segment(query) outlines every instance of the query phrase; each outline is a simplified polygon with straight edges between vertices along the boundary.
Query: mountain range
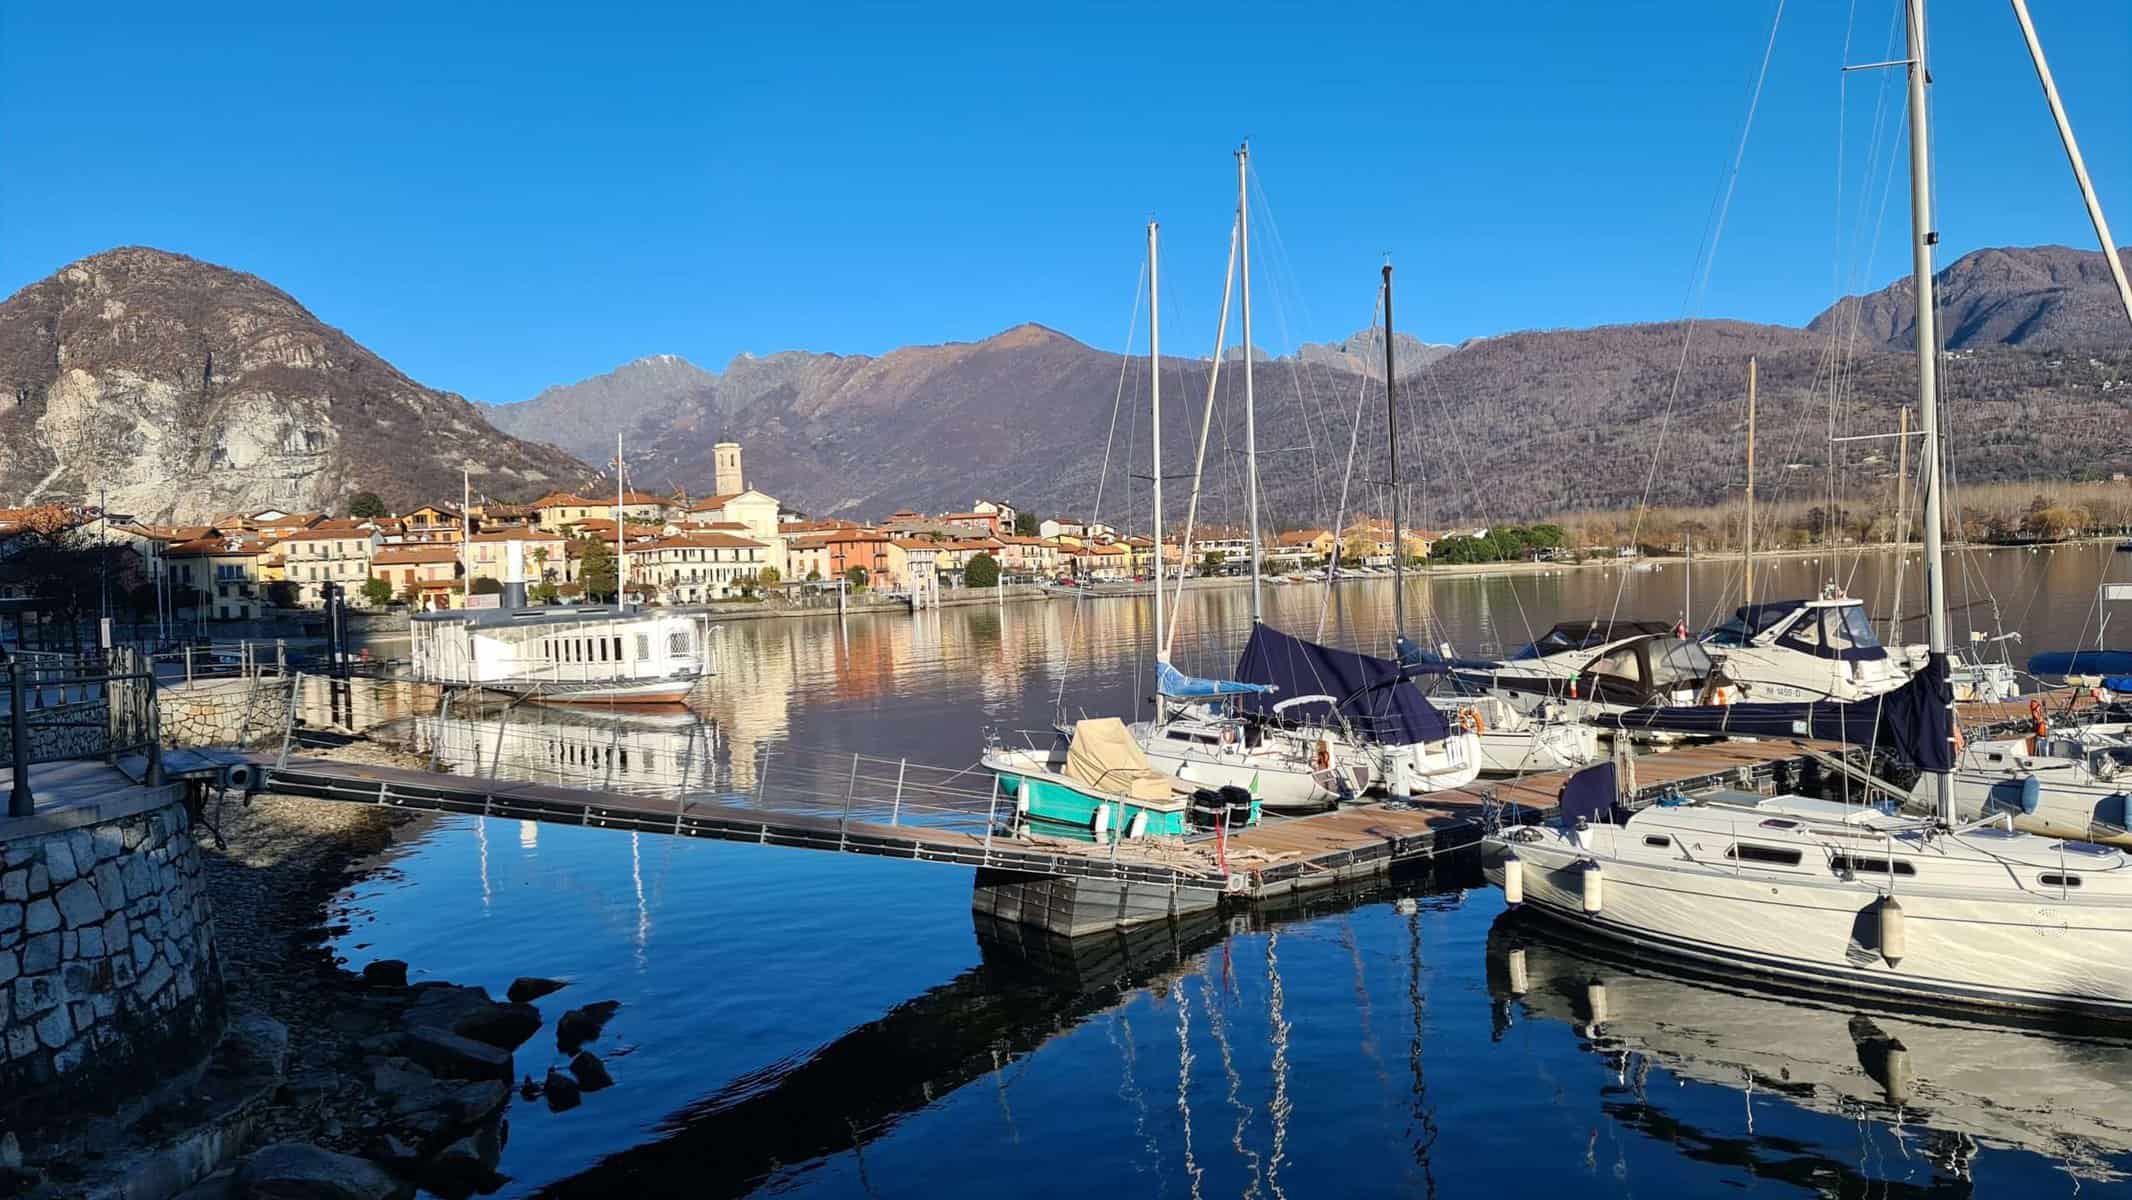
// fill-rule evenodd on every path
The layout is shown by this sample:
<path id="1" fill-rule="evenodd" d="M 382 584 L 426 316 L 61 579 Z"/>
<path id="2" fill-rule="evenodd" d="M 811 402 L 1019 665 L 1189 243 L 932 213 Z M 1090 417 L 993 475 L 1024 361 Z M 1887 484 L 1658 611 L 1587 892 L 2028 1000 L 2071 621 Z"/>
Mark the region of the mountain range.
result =
<path id="1" fill-rule="evenodd" d="M 722 372 L 687 369 L 665 355 L 488 411 L 497 426 L 597 461 L 624 432 L 640 485 L 667 490 L 708 488 L 710 444 L 727 436 L 743 443 L 750 482 L 813 514 L 876 514 L 904 505 L 942 511 L 991 495 L 1048 511 L 1083 510 L 1094 501 L 1109 443 L 1108 499 L 1127 473 L 1146 474 L 1132 419 L 1145 407 L 1145 357 L 1128 361 L 1033 324 L 979 342 L 903 348 L 877 358 L 801 352 L 737 358 Z M 1709 503 L 1735 491 L 1742 479 L 1746 360 L 1759 359 L 1762 452 L 1782 452 L 1788 481 L 1824 486 L 1830 389 L 1847 432 L 1890 430 L 1915 389 L 1912 290 L 1906 282 L 1835 304 L 1803 328 L 1714 320 L 1511 333 L 1449 348 L 1401 335 L 1398 358 L 1409 434 L 1401 474 L 1420 488 L 1419 509 L 1438 517 L 1528 517 L 1570 509 L 1627 507 L 1646 494 L 1656 503 Z M 2100 254 L 2045 247 L 1976 251 L 1937 275 L 1948 347 L 1962 352 L 1947 380 L 1956 474 L 1966 480 L 2077 476 L 2132 468 L 2121 430 L 2132 423 L 2126 327 Z M 1273 360 L 1254 353 L 1263 477 L 1270 513 L 1285 524 L 1332 520 L 1357 402 L 1373 393 L 1381 413 L 1382 342 L 1366 331 Z M 1209 363 L 1165 359 L 1166 439 L 1173 455 L 1195 443 Z M 1224 362 L 1216 482 L 1235 480 L 1237 351 Z M 1360 481 L 1384 478 L 1382 436 L 1373 418 L 1362 427 Z M 1384 504 L 1370 484 L 1350 484 L 1350 507 Z M 1112 408 L 1122 395 L 1128 408 L 1112 441 Z"/>
<path id="2" fill-rule="evenodd" d="M 711 444 L 728 437 L 743 443 L 749 482 L 814 515 L 960 509 L 982 495 L 1045 511 L 1122 517 L 1145 508 L 1147 360 L 1099 350 L 1031 323 L 977 342 L 908 347 L 877 356 L 798 351 L 737 357 L 718 372 L 660 353 L 513 404 L 478 405 L 414 381 L 262 279 L 179 255 L 128 247 L 83 259 L 0 302 L 0 500 L 95 500 L 149 519 L 195 520 L 255 507 L 340 510 L 354 490 L 375 490 L 396 507 L 457 495 L 462 464 L 480 494 L 522 500 L 554 487 L 590 487 L 623 435 L 634 487 L 701 494 L 712 489 Z M 1713 320 L 1510 333 L 1446 348 L 1400 337 L 1403 478 L 1421 520 L 1516 518 L 1636 503 L 1706 503 L 1734 493 L 1741 475 L 1746 360 L 1760 360 L 1759 422 L 1766 491 L 1819 492 L 1832 391 L 1843 432 L 1881 432 L 1914 393 L 1910 288 L 1901 284 L 1840 302 L 1802 328 Z M 1940 272 L 1954 472 L 1967 482 L 2132 472 L 2132 345 L 2099 254 L 2043 247 L 1976 251 Z M 1261 471 L 1271 523 L 1301 525 L 1384 504 L 1382 345 L 1367 331 L 1275 359 L 1254 352 Z M 1240 517 L 1240 353 L 1222 363 L 1203 520 Z M 1188 469 L 1214 363 L 1164 358 L 1166 473 Z M 1847 487 L 1884 469 L 1850 454 Z"/>

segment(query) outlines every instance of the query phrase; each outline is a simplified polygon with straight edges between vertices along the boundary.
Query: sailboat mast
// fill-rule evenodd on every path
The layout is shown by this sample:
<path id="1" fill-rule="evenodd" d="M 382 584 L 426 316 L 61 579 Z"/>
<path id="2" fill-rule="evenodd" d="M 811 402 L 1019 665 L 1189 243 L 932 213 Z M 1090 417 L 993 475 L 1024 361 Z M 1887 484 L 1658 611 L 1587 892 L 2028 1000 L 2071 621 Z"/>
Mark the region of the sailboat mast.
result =
<path id="1" fill-rule="evenodd" d="M 1933 245 L 1938 241 L 1932 218 L 1927 98 L 1925 0 L 1909 0 L 1907 15 L 1907 76 L 1916 344 L 1923 467 L 1921 483 L 1925 581 L 1927 592 L 1927 643 L 1932 666 L 1944 670 L 1949 641 L 1942 540 L 1942 459 L 1937 391 L 1937 345 Z M 1952 774 L 1933 771 L 1933 787 L 1940 819 L 1951 825 L 1955 818 Z"/>
<path id="2" fill-rule="evenodd" d="M 1250 614 L 1254 627 L 1262 621 L 1263 605 L 1261 566 L 1262 553 L 1259 505 L 1259 480 L 1256 456 L 1255 423 L 1255 403 L 1253 391 L 1253 342 L 1250 279 L 1248 189 L 1247 185 L 1249 149 L 1247 141 L 1236 152 L 1238 171 L 1238 224 L 1242 274 L 1242 325 L 1244 400 L 1244 427 L 1247 485 L 1250 568 Z"/>
<path id="3" fill-rule="evenodd" d="M 1163 638 L 1164 623 L 1163 552 L 1163 471 L 1160 387 L 1159 310 L 1159 225 L 1151 220 L 1147 227 L 1148 279 L 1150 311 L 1151 404 L 1151 482 L 1153 517 L 1153 632 L 1158 661 L 1167 661 Z"/>
<path id="4" fill-rule="evenodd" d="M 1910 411 L 1908 405 L 1901 407 L 1899 415 L 1897 493 L 1895 517 L 1895 541 L 1897 558 L 1892 585 L 1891 615 L 1888 642 L 1891 646 L 1901 646 L 1903 625 L 1901 610 L 1908 522 L 1908 444 Z"/>
<path id="5" fill-rule="evenodd" d="M 1404 639 L 1405 629 L 1402 483 L 1399 468 L 1399 447 L 1392 303 L 1392 265 L 1387 263 L 1382 268 L 1384 326 L 1385 383 L 1387 398 L 1387 422 L 1389 449 L 1389 481 L 1391 492 L 1391 539 L 1394 574 L 1394 639 Z"/>
<path id="6" fill-rule="evenodd" d="M 1751 605 L 1753 601 L 1753 554 L 1757 360 L 1751 355 L 1749 365 L 1747 399 L 1747 438 L 1746 455 L 1747 477 L 1745 492 L 1745 517 L 1743 527 L 1743 605 Z"/>

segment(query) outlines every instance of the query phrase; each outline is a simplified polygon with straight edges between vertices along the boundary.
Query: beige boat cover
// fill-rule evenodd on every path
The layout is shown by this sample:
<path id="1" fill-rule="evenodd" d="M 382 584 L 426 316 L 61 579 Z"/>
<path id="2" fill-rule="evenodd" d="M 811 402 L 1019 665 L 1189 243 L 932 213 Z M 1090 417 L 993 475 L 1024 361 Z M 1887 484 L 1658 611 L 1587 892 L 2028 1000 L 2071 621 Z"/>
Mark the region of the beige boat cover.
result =
<path id="1" fill-rule="evenodd" d="M 1153 768 L 1120 719 L 1112 717 L 1083 719 L 1075 724 L 1062 774 L 1078 783 L 1131 800 L 1160 802 L 1170 800 L 1179 781 Z"/>

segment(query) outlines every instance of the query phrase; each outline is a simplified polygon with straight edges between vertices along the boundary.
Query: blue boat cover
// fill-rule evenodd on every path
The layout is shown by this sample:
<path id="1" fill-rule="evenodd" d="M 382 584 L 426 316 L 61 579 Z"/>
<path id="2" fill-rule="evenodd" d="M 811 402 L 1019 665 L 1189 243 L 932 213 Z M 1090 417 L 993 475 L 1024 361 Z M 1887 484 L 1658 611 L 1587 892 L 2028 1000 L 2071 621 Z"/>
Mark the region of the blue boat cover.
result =
<path id="1" fill-rule="evenodd" d="M 1342 722 L 1357 735 L 1382 744 L 1403 745 L 1443 740 L 1450 732 L 1446 718 L 1409 682 L 1397 663 L 1356 651 L 1332 648 L 1288 635 L 1262 623 L 1255 626 L 1235 673 L 1240 680 L 1269 686 L 1289 698 L 1314 695 L 1334 696 L 1337 705 L 1315 703 L 1284 710 L 1284 717 L 1326 723 Z M 1276 701 L 1267 693 L 1244 698 L 1243 707 L 1269 715 Z"/>
<path id="2" fill-rule="evenodd" d="M 1265 685 L 1224 680 L 1215 680 L 1186 675 L 1168 662 L 1157 662 L 1157 688 L 1160 695 L 1172 698 L 1208 698 L 1221 696 L 1259 694 L 1275 690 Z"/>
<path id="3" fill-rule="evenodd" d="M 1615 728 L 1776 738 L 1800 737 L 1882 747 L 1925 772 L 1944 772 L 1954 769 L 1952 694 L 1945 655 L 1935 655 L 1907 683 L 1880 696 L 1853 702 L 1747 703 L 1724 706 L 1648 706 L 1591 718 L 1593 723 Z"/>
<path id="4" fill-rule="evenodd" d="M 2061 676 L 2079 674 L 2119 674 L 2132 673 L 2132 650 L 2096 650 L 2045 652 L 2032 657 L 2027 666 L 2030 674 L 2047 676 Z"/>
<path id="5" fill-rule="evenodd" d="M 1448 659 L 1426 651 L 1405 637 L 1398 637 L 1394 643 L 1398 664 L 1404 674 L 1411 676 L 1449 673 L 1460 670 L 1475 671 L 1494 671 L 1500 669 L 1500 662 L 1482 659 Z"/>
<path id="6" fill-rule="evenodd" d="M 2132 694 L 2132 675 L 2126 676 L 2113 676 L 2105 677 L 2102 682 L 2103 687 L 2112 692 Z"/>
<path id="7" fill-rule="evenodd" d="M 1558 794 L 1558 814 L 1565 825 L 1572 825 L 1581 818 L 1594 823 L 1611 820 L 1618 796 L 1618 779 L 1616 765 L 1613 761 L 1604 761 L 1578 771 L 1565 781 Z"/>

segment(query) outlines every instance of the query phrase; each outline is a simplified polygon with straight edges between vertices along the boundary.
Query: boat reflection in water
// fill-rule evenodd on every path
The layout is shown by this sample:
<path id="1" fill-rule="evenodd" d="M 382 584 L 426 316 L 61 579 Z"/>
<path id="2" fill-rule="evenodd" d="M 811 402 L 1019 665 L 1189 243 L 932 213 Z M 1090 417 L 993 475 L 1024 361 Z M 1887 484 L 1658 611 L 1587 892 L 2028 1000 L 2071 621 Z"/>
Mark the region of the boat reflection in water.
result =
<path id="1" fill-rule="evenodd" d="M 1776 1097 L 1801 1109 L 1879 1126 L 1957 1181 L 1968 1179 L 1970 1163 L 1982 1149 L 2019 1150 L 2046 1157 L 2077 1181 L 2123 1183 L 2132 1179 L 2132 1041 L 1818 999 L 1746 988 L 1678 973 L 1678 967 L 1596 955 L 1543 923 L 1507 913 L 1489 931 L 1486 971 L 1499 1042 L 1518 1021 L 1542 1018 L 1566 1023 L 1613 1066 L 1634 1097 L 1607 1101 L 1614 1117 L 1663 1141 L 1712 1147 L 1724 1139 L 1695 1129 L 1686 1111 L 1670 1112 L 1665 1090 L 1647 1085 L 1654 1066 L 1676 1078 Z M 1752 1136 L 1727 1148 L 1764 1173 L 1783 1177 L 1785 1163 L 1854 1176 L 1856 1163 L 1800 1164 L 1801 1144 L 1788 1138 Z"/>
<path id="2" fill-rule="evenodd" d="M 774 1191 L 821 1160 L 861 1149 L 973 1081 L 999 1079 L 1001 1103 L 1010 1103 L 1002 1071 L 1085 1023 L 1126 1005 L 1144 991 L 1179 995 L 1186 979 L 1210 972 L 1208 952 L 1239 931 L 1265 932 L 1362 903 L 1479 884 L 1477 879 L 1438 880 L 1424 871 L 1360 887 L 1336 888 L 1233 919 L 1204 913 L 1130 930 L 1067 939 L 975 914 L 979 963 L 836 1038 L 802 1059 L 782 1061 L 734 1079 L 657 1122 L 655 1135 L 576 1174 L 540 1188 L 541 1196 L 719 1198 Z M 1277 1152 L 1286 1116 L 1278 1090 L 1271 1134 Z M 1272 1071 L 1281 1080 L 1284 1045 L 1275 1041 Z M 1285 1038 L 1285 1024 L 1276 1021 L 1275 1039 Z"/>
<path id="3" fill-rule="evenodd" d="M 718 727 L 688 708 L 589 710 L 535 705 L 461 703 L 408 721 L 413 746 L 456 773 L 645 795 L 668 796 L 719 789 L 731 772 L 723 765 Z"/>

